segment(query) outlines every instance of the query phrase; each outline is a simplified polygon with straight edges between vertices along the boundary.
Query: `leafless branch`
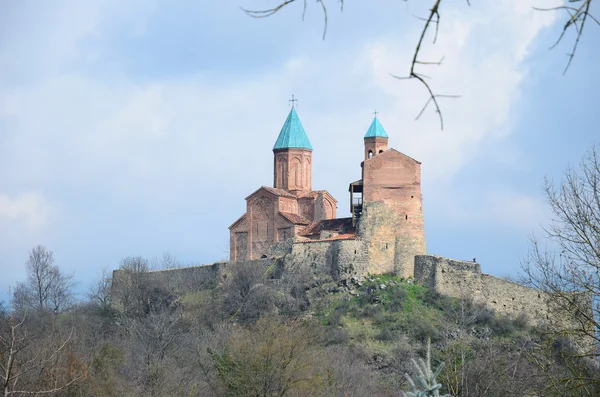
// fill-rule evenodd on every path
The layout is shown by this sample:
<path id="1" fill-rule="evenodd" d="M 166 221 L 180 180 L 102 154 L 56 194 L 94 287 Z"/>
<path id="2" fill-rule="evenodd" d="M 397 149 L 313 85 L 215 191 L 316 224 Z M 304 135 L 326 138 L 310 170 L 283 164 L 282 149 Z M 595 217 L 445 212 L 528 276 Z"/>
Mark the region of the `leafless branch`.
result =
<path id="1" fill-rule="evenodd" d="M 416 117 L 417 121 L 432 102 L 436 110 L 435 111 L 438 115 L 440 122 L 440 126 L 442 130 L 444 126 L 442 113 L 438 102 L 438 98 L 456 98 L 456 95 L 445 95 L 435 94 L 425 79 L 429 77 L 415 71 L 418 64 L 419 65 L 441 65 L 444 58 L 443 56 L 439 62 L 420 61 L 418 58 L 425 38 L 428 31 L 432 24 L 435 24 L 435 30 L 433 42 L 436 43 L 438 32 L 440 19 L 439 8 L 442 0 L 435 0 L 427 18 L 416 17 L 426 22 L 422 30 L 414 52 L 409 74 L 405 77 L 398 76 L 392 74 L 393 77 L 399 79 L 416 79 L 424 86 L 430 96 Z"/>
<path id="2" fill-rule="evenodd" d="M 551 49 L 555 48 L 562 40 L 572 26 L 576 32 L 576 37 L 571 51 L 568 55 L 568 61 L 563 73 L 564 74 L 568 71 L 576 52 L 588 18 L 600 26 L 600 21 L 593 16 L 590 12 L 590 7 L 593 0 L 569 0 L 570 3 L 582 3 L 579 7 L 565 5 L 556 7 L 544 8 L 533 7 L 534 10 L 541 11 L 550 11 L 563 10 L 569 14 L 569 18 L 566 22 L 559 36 L 554 44 L 549 48 Z"/>
<path id="3" fill-rule="evenodd" d="M 298 2 L 300 0 L 285 0 L 276 6 L 272 8 L 264 10 L 250 10 L 243 8 L 241 8 L 246 14 L 254 18 L 263 18 L 268 17 L 273 15 L 288 5 L 292 3 Z M 316 0 L 321 6 L 324 18 L 324 22 L 323 39 L 324 40 L 326 36 L 328 24 L 328 14 L 327 7 L 324 0 Z M 303 21 L 306 14 L 307 4 L 307 0 L 302 0 L 303 4 L 302 19 Z M 339 0 L 340 5 L 340 9 L 343 13 L 344 5 L 344 0 Z"/>
<path id="4" fill-rule="evenodd" d="M 436 95 L 425 80 L 427 76 L 416 72 L 417 65 L 441 65 L 443 59 L 437 62 L 420 61 L 419 57 L 425 38 L 432 25 L 436 25 L 432 43 L 436 43 L 439 30 L 440 18 L 439 8 L 442 0 L 431 0 L 433 4 L 427 17 L 413 16 L 424 22 L 410 65 L 410 70 L 406 78 L 392 74 L 393 78 L 404 79 L 416 79 L 424 86 L 430 97 L 427 101 L 417 117 L 417 120 L 432 102 L 438 114 L 441 128 L 443 129 L 443 119 L 441 110 L 437 99 L 443 97 L 456 98 L 456 95 Z M 579 7 L 569 5 L 547 8 L 533 8 L 538 11 L 545 11 L 564 10 L 569 14 L 569 18 L 566 22 L 556 42 L 549 48 L 553 48 L 560 43 L 571 27 L 576 30 L 576 37 L 571 51 L 568 55 L 569 59 L 563 74 L 567 71 L 571 64 L 576 52 L 587 21 L 591 20 L 600 26 L 600 21 L 590 13 L 591 0 L 568 0 L 570 4 L 578 3 Z M 275 7 L 265 10 L 251 10 L 243 9 L 250 17 L 261 18 L 271 16 L 290 4 L 301 0 L 284 0 Z M 327 10 L 324 0 L 315 0 L 322 5 L 325 21 L 323 40 L 326 34 L 328 21 Z M 302 18 L 304 18 L 307 6 L 307 0 L 302 0 L 303 4 Z M 343 11 L 344 0 L 339 0 Z M 467 6 L 471 5 L 470 0 L 466 0 Z"/>
<path id="5" fill-rule="evenodd" d="M 33 395 L 44 394 L 48 394 L 55 393 L 59 391 L 63 390 L 78 381 L 82 379 L 85 375 L 86 374 L 82 374 L 77 377 L 72 379 L 72 380 L 65 384 L 50 390 L 34 391 L 11 391 L 7 392 L 7 395 L 17 394 Z"/>

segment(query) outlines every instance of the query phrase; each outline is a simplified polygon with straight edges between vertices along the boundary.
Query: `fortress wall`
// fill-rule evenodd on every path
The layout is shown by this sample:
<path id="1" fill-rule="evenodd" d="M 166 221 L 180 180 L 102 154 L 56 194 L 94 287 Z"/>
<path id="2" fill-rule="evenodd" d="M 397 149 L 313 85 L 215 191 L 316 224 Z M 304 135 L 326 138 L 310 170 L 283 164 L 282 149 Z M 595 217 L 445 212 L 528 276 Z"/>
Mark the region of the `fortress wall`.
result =
<path id="1" fill-rule="evenodd" d="M 273 264 L 273 259 L 258 259 L 232 263 L 228 262 L 218 262 L 213 264 L 152 271 L 140 273 L 132 273 L 122 269 L 118 269 L 113 271 L 111 291 L 111 305 L 118 310 L 123 310 L 123 300 L 126 296 L 131 288 L 142 283 L 149 288 L 159 287 L 170 292 L 173 296 L 182 296 L 187 292 L 208 289 L 213 287 L 229 275 L 232 266 L 241 266 L 258 263 L 267 268 Z"/>
<path id="2" fill-rule="evenodd" d="M 274 243 L 270 248 L 269 255 L 271 257 L 281 257 L 292 252 L 292 247 L 294 243 L 295 239 L 293 238 L 289 238 L 283 241 Z"/>
<path id="3" fill-rule="evenodd" d="M 459 298 L 471 298 L 474 302 L 482 304 L 499 314 L 515 318 L 522 314 L 526 316 L 537 325 L 548 324 L 549 320 L 548 302 L 545 294 L 540 291 L 517 284 L 504 279 L 482 273 L 479 264 L 474 262 L 453 260 L 437 256 L 427 255 L 420 255 L 415 257 L 415 280 L 419 283 L 428 287 L 443 295 Z"/>
<path id="4" fill-rule="evenodd" d="M 368 242 L 369 272 L 373 274 L 394 273 L 402 277 L 407 278 L 414 275 L 414 256 L 426 254 L 424 234 L 415 229 L 415 224 L 406 220 L 404 215 L 399 213 L 391 206 L 383 202 L 371 202 L 363 205 L 363 211 L 358 226 L 358 233 L 363 240 Z"/>
<path id="5" fill-rule="evenodd" d="M 335 280 L 340 280 L 349 279 L 355 276 L 366 276 L 368 271 L 368 260 L 366 244 L 362 241 L 358 240 L 335 240 L 333 241 L 323 241 L 297 242 L 293 244 L 291 254 L 285 256 L 284 261 L 284 267 L 286 272 L 297 273 L 302 273 L 311 272 L 316 275 L 328 274 Z"/>

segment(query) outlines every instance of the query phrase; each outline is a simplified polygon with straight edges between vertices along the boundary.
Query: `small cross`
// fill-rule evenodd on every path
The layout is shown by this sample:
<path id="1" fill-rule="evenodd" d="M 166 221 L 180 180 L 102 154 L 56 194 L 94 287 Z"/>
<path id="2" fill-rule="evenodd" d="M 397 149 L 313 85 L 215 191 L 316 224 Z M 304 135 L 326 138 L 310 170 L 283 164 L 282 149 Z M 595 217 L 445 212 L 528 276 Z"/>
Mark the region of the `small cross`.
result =
<path id="1" fill-rule="evenodd" d="M 295 103 L 299 101 L 296 99 L 295 99 L 294 95 L 292 95 L 292 99 L 288 101 L 291 102 L 292 106 L 293 109 L 295 107 Z"/>
<path id="2" fill-rule="evenodd" d="M 379 112 L 375 110 L 373 113 L 375 117 L 376 118 L 378 117 L 376 116 L 380 113 Z"/>

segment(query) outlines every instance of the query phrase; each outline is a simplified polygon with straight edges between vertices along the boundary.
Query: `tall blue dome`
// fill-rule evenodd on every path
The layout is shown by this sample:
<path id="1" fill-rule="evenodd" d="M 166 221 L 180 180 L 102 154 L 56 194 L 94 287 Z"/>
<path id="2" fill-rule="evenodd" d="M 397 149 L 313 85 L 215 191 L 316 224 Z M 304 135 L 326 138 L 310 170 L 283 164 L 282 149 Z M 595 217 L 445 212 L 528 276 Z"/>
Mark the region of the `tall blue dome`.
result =
<path id="1" fill-rule="evenodd" d="M 312 147 L 307 136 L 294 107 L 293 106 L 281 130 L 277 140 L 273 148 L 275 150 L 293 148 L 299 148 L 312 150 Z"/>

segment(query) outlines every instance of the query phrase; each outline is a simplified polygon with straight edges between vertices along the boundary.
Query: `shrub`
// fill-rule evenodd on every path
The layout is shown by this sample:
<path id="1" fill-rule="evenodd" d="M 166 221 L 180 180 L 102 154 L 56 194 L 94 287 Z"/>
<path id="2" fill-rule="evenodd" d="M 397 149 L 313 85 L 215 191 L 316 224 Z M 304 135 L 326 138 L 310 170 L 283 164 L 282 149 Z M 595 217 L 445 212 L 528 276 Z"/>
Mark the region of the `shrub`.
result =
<path id="1" fill-rule="evenodd" d="M 375 338 L 378 340 L 383 341 L 390 341 L 394 339 L 394 335 L 390 329 L 386 327 L 384 328 L 383 328 Z"/>

